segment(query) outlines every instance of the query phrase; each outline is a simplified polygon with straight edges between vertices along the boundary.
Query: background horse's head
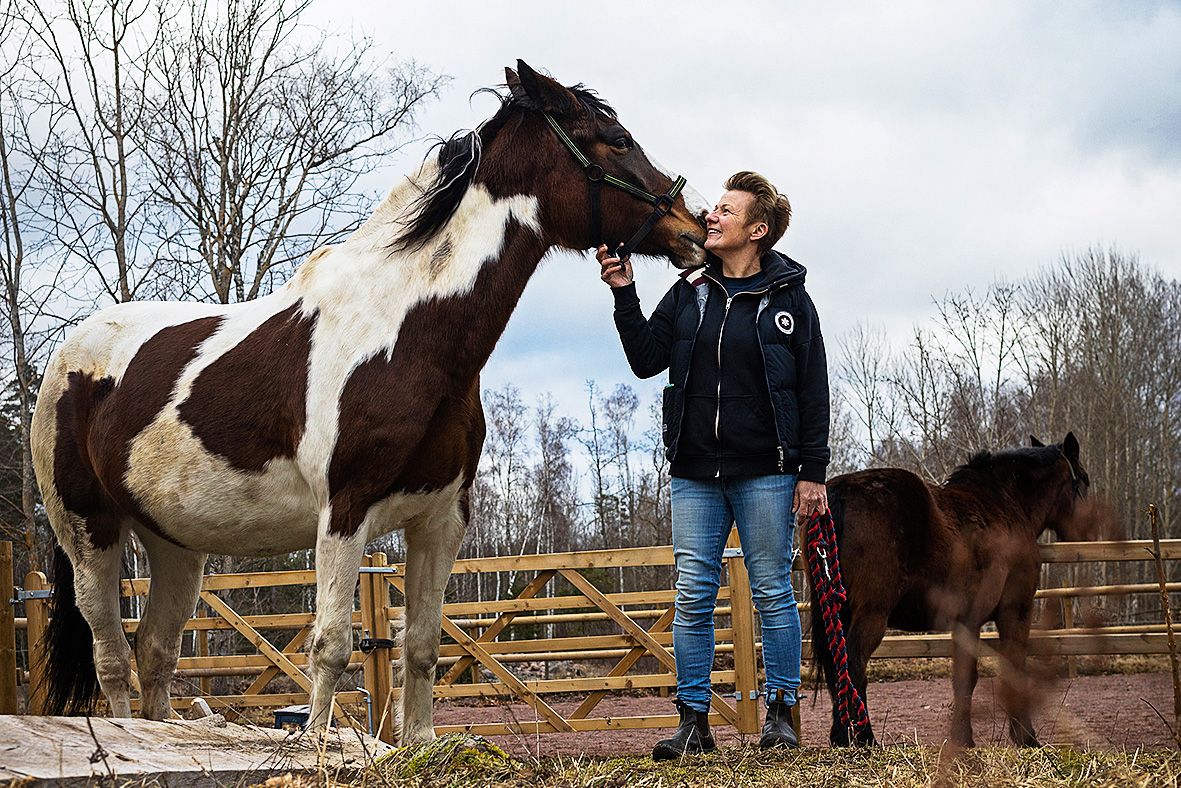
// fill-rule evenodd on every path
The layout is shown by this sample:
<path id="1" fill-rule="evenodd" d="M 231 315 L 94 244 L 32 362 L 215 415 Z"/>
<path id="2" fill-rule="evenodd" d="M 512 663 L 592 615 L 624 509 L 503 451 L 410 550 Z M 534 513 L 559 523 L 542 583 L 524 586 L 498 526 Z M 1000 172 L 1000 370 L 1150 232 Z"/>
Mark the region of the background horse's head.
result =
<path id="1" fill-rule="evenodd" d="M 1061 541 L 1090 541 L 1107 536 L 1110 531 L 1109 519 L 1087 497 L 1091 479 L 1080 461 L 1080 446 L 1072 431 L 1060 443 L 1047 446 L 1031 435 L 1031 451 L 1037 451 L 1048 464 L 1045 476 L 1045 496 L 1051 501 L 1046 520 L 1045 526 L 1053 530 Z"/>
<path id="2" fill-rule="evenodd" d="M 507 94 L 499 93 L 501 109 L 476 131 L 455 136 L 441 146 L 437 182 L 425 191 L 414 221 L 398 239 L 403 249 L 422 244 L 447 222 L 470 185 L 484 186 L 494 199 L 525 196 L 536 197 L 546 245 L 584 251 L 604 243 L 613 249 L 632 238 L 654 213 L 654 205 L 642 193 L 657 198 L 678 191 L 661 209 L 666 210 L 635 249 L 636 253 L 663 256 L 682 269 L 704 262 L 704 229 L 701 219 L 708 207 L 698 193 L 676 183 L 676 178 L 656 165 L 619 121 L 613 108 L 581 84 L 567 88 L 518 61 L 516 70 L 506 68 Z M 563 134 L 577 152 L 566 145 Z M 613 178 L 625 185 L 611 184 Z"/>

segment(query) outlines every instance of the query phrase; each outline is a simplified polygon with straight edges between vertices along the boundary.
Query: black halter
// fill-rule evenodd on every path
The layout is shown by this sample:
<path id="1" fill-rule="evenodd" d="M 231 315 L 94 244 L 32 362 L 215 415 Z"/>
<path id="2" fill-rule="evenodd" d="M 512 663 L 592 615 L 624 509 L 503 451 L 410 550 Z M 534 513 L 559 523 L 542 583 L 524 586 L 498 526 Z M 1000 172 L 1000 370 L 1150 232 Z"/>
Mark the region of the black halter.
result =
<path id="1" fill-rule="evenodd" d="M 683 176 L 678 176 L 666 194 L 657 196 L 639 187 L 606 173 L 601 166 L 590 161 L 552 117 L 549 113 L 542 113 L 547 122 L 567 149 L 572 153 L 583 168 L 587 176 L 590 200 L 590 236 L 592 243 L 602 237 L 600 194 L 600 183 L 606 183 L 654 206 L 653 211 L 630 240 L 620 245 L 614 254 L 622 260 L 629 256 L 646 237 L 660 219 L 667 215 L 687 181 Z"/>

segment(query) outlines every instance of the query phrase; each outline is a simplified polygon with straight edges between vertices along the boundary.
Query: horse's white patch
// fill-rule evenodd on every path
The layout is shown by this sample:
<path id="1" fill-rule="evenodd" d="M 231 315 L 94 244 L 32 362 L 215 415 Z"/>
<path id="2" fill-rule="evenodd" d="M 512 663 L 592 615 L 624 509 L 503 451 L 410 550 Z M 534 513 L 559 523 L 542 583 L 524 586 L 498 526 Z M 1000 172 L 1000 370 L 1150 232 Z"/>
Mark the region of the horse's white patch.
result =
<path id="1" fill-rule="evenodd" d="M 696 218 L 704 217 L 711 210 L 711 206 L 700 193 L 695 190 L 690 184 L 686 183 L 681 192 L 685 202 L 686 208 L 691 215 Z M 679 176 L 658 162 L 645 151 L 649 161 L 653 166 L 674 181 Z"/>
<path id="2" fill-rule="evenodd" d="M 790 311 L 780 311 L 774 317 L 774 321 L 776 326 L 782 333 L 790 335 L 794 330 L 794 317 Z"/>
<path id="3" fill-rule="evenodd" d="M 389 235 L 378 245 L 371 230 L 324 255 L 309 275 L 291 283 L 303 298 L 304 312 L 320 311 L 309 358 L 307 412 L 318 416 L 307 424 L 298 454 L 300 466 L 317 479 L 326 479 L 327 468 L 337 436 L 337 410 L 342 390 L 352 370 L 359 364 L 394 347 L 403 318 L 417 303 L 471 292 L 482 266 L 499 257 L 510 219 L 540 233 L 538 204 L 535 197 L 514 197 L 496 201 L 479 185 L 470 188 L 447 227 L 420 249 L 398 254 L 388 252 Z M 391 195 L 384 210 L 387 217 L 393 217 L 401 196 Z M 320 500 L 327 495 L 327 485 L 313 489 Z"/>

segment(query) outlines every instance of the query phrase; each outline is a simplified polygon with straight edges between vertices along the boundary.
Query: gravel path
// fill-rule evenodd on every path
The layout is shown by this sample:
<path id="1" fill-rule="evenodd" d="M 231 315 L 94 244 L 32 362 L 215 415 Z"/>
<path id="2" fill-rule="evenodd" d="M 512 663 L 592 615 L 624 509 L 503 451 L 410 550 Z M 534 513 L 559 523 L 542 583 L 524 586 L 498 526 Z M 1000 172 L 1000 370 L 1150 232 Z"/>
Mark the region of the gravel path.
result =
<path id="1" fill-rule="evenodd" d="M 1171 743 L 1171 733 L 1149 703 L 1168 719 L 1172 719 L 1172 684 L 1168 673 L 1085 676 L 1046 687 L 1033 724 L 1042 742 L 1088 748 L 1167 748 Z M 880 742 L 887 745 L 908 742 L 935 746 L 943 742 L 949 729 L 952 693 L 950 679 L 874 682 L 868 689 L 870 715 Z M 650 752 L 653 743 L 671 732 L 666 729 L 495 737 L 495 742 L 519 755 L 525 750 L 544 756 L 603 755 Z M 1007 722 L 999 706 L 994 679 L 981 677 L 974 696 L 973 721 L 977 746 L 1008 745 Z M 435 724 L 459 724 L 508 720 L 533 721 L 535 713 L 526 706 L 496 707 L 463 706 L 441 701 L 435 708 Z M 670 699 L 655 697 L 606 698 L 595 711 L 596 716 L 636 716 L 676 714 Z M 814 705 L 810 697 L 802 702 L 804 745 L 826 746 L 830 715 L 826 690 Z M 739 746 L 746 739 L 729 728 L 715 729 L 721 746 Z M 560 713 L 570 713 L 578 703 L 552 703 Z"/>

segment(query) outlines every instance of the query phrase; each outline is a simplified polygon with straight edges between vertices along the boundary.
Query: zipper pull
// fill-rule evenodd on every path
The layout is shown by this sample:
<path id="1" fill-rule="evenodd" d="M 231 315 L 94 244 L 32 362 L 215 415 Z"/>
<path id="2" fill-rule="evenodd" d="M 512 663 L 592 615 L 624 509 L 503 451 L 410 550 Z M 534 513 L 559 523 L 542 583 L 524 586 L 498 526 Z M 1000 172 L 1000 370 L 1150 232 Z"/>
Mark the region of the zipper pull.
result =
<path id="1" fill-rule="evenodd" d="M 782 473 L 784 472 L 785 462 L 785 458 L 783 446 L 781 445 L 777 447 L 779 456 L 778 463 L 779 472 Z"/>

